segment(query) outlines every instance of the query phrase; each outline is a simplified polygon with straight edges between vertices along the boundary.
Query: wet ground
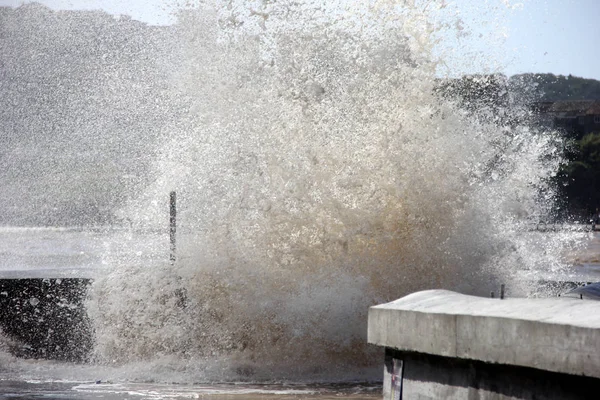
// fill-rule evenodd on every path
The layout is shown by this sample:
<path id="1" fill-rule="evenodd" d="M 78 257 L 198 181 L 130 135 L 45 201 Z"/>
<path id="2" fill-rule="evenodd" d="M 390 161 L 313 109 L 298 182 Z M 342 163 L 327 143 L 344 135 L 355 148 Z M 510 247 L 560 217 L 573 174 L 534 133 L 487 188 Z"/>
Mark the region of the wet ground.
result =
<path id="1" fill-rule="evenodd" d="M 70 400 L 74 399 L 89 400 L 101 399 L 108 400 L 206 399 L 235 400 L 273 400 L 284 399 L 289 400 L 312 399 L 326 400 L 341 399 L 374 399 L 381 398 L 381 384 L 297 385 L 260 385 L 238 384 L 203 385 L 188 385 L 136 383 L 103 383 L 22 381 L 0 380 L 0 399 L 31 400 L 35 399 Z"/>

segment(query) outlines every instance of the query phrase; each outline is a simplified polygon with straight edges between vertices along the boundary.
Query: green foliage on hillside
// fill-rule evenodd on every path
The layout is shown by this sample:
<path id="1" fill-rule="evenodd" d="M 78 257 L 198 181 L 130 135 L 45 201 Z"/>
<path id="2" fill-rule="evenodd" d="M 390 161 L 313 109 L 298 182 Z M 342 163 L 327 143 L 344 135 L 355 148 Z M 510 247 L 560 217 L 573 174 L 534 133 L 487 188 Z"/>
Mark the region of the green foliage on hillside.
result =
<path id="1" fill-rule="evenodd" d="M 600 100 L 600 81 L 571 76 L 527 73 L 513 76 L 509 78 L 503 75 L 468 75 L 460 78 L 440 81 L 436 90 L 441 96 L 457 101 L 460 107 L 473 112 L 479 117 L 489 115 L 500 116 L 503 124 L 519 123 L 540 126 L 541 121 L 533 105 L 540 102 L 584 100 Z M 563 131 L 563 138 L 566 142 L 565 163 L 559 172 L 556 180 L 559 203 L 564 213 L 575 216 L 584 217 L 600 207 L 600 130 L 582 137 L 576 132 Z M 543 128 L 540 132 L 548 131 Z"/>
<path id="2" fill-rule="evenodd" d="M 557 178 L 557 183 L 559 183 L 559 192 L 568 211 L 572 214 L 585 215 L 587 213 L 592 213 L 596 208 L 600 208 L 600 132 L 586 135 L 581 139 L 572 142 L 572 146 L 567 153 L 567 162 L 563 166 Z"/>
<path id="3" fill-rule="evenodd" d="M 600 100 L 600 81 L 592 79 L 583 78 L 570 75 L 566 76 L 546 73 L 542 74 L 527 73 L 512 76 L 509 82 L 515 82 L 519 81 L 531 88 L 536 92 L 539 101 L 554 101 L 577 100 Z"/>
<path id="4" fill-rule="evenodd" d="M 574 142 L 572 148 L 567 155 L 568 161 L 561 170 L 558 179 L 561 194 L 568 209 L 575 214 L 584 214 L 593 212 L 595 208 L 600 207 L 600 133 L 593 133 L 585 136 L 580 140 Z"/>

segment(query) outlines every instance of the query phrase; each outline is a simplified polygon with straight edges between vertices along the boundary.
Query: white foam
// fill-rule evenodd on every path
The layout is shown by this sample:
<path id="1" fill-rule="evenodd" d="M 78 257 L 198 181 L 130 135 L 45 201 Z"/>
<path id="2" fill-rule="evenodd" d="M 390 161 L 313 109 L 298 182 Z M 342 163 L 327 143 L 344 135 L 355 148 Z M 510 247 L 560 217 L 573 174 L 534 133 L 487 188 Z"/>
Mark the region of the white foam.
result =
<path id="1" fill-rule="evenodd" d="M 528 217 L 548 214 L 554 199 L 549 180 L 559 168 L 561 143 L 557 135 L 518 123 L 523 108 L 479 105 L 476 112 L 438 94 L 437 61 L 431 54 L 437 33 L 434 2 L 425 8 L 418 2 L 326 2 L 210 0 L 180 14 L 177 27 L 160 29 L 160 47 L 140 39 L 139 67 L 109 63 L 98 96 L 141 120 L 165 124 L 157 131 L 127 131 L 105 119 L 90 125 L 91 137 L 80 140 L 66 158 L 58 160 L 64 184 L 52 186 L 52 204 L 80 199 L 96 204 L 119 206 L 111 191 L 122 183 L 126 205 L 117 212 L 135 231 L 167 231 L 169 191 L 177 190 L 180 228 L 188 234 L 178 238 L 177 263 L 171 266 L 159 245 L 149 239 L 144 251 L 128 252 L 129 239 L 105 246 L 101 260 L 107 273 L 94 281 L 87 306 L 96 333 L 95 367 L 115 368 L 123 381 L 338 381 L 380 377 L 380 353 L 366 344 L 367 307 L 422 289 L 443 288 L 487 295 L 500 280 L 516 289 L 518 269 L 559 271 L 566 266 L 560 256 L 579 234 L 571 231 L 544 238 L 527 233 Z M 149 100 L 139 88 L 147 84 L 159 89 L 161 95 Z M 165 65 L 170 80 L 158 79 L 164 73 L 146 73 Z M 98 141 L 107 152 L 84 153 Z M 95 163 L 80 163 L 76 150 Z M 157 80 L 141 83 L 137 73 Z M 130 163 L 131 153 L 141 158 Z"/>

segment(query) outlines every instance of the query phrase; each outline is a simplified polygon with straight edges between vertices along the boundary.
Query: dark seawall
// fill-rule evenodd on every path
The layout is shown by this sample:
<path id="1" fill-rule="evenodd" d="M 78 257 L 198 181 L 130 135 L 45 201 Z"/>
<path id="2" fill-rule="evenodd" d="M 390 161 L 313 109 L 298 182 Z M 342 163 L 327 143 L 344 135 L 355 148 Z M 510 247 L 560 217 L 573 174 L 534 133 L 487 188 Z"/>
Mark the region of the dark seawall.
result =
<path id="1" fill-rule="evenodd" d="M 88 286 L 92 282 L 90 278 L 71 278 L 0 278 L 0 330 L 9 341 L 8 348 L 13 355 L 25 358 L 40 358 L 70 361 L 86 361 L 93 344 L 93 333 L 84 306 Z"/>

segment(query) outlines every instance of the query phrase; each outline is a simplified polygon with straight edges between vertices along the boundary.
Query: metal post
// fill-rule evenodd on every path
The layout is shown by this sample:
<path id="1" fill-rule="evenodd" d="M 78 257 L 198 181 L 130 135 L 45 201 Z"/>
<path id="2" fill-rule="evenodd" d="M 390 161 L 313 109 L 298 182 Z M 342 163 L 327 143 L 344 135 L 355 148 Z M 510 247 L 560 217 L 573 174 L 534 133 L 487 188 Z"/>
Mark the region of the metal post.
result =
<path id="1" fill-rule="evenodd" d="M 504 299 L 505 295 L 505 284 L 501 284 L 500 293 L 500 299 Z"/>
<path id="2" fill-rule="evenodd" d="M 176 191 L 171 191 L 170 194 L 170 261 L 174 263 L 176 260 Z"/>

